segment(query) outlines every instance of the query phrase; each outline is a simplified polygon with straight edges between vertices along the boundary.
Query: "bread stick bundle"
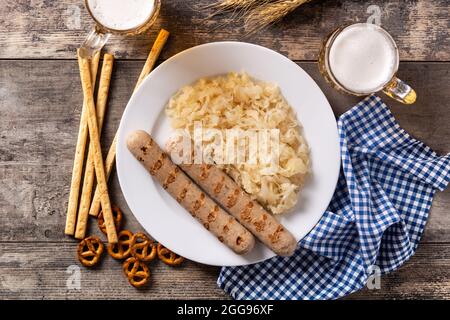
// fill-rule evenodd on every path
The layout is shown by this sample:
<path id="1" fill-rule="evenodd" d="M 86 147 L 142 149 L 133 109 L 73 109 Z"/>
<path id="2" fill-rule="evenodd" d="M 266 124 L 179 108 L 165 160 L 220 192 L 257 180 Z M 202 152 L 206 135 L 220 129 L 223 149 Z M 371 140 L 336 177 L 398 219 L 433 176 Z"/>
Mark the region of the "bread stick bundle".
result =
<path id="1" fill-rule="evenodd" d="M 85 153 L 88 136 L 88 111 L 85 102 L 83 102 L 78 135 L 75 154 L 69 198 L 66 219 L 65 234 L 73 236 L 75 232 L 77 217 L 78 203 L 83 169 Z M 95 86 L 100 56 L 100 52 L 97 52 L 90 62 L 90 72 L 92 85 Z M 76 55 L 79 55 L 78 50 Z"/>
<path id="2" fill-rule="evenodd" d="M 155 65 L 161 52 L 165 45 L 168 39 L 170 34 L 167 30 L 161 29 L 153 45 L 138 79 L 134 91 L 136 91 L 142 82 L 145 78 L 151 71 Z M 117 133 L 116 133 L 105 160 L 105 164 L 106 178 L 109 179 L 111 175 L 114 166 L 115 160 L 116 151 L 117 143 Z M 94 194 L 90 208 L 89 215 L 97 217 L 100 211 L 101 206 L 100 199 L 100 189 L 97 187 Z"/>
<path id="3" fill-rule="evenodd" d="M 88 214 L 95 175 L 93 159 L 93 147 L 91 143 L 88 149 L 88 153 L 84 176 L 81 198 L 80 202 L 75 233 L 75 238 L 80 239 L 85 238 L 88 220 Z M 104 55 L 96 103 L 96 109 L 99 133 L 101 132 L 105 116 L 107 106 L 107 102 L 114 61 L 114 56 L 106 53 Z"/>
<path id="4" fill-rule="evenodd" d="M 170 158 L 145 131 L 137 131 L 130 134 L 127 139 L 127 145 L 129 150 L 140 163 L 147 169 L 169 194 L 175 198 L 180 204 L 208 230 L 212 233 L 222 242 L 238 254 L 244 254 L 248 252 L 253 248 L 255 241 L 253 235 L 247 230 L 233 217 L 227 213 L 208 196 L 176 165 L 172 162 Z"/>
<path id="5" fill-rule="evenodd" d="M 263 243 L 278 255 L 283 256 L 290 256 L 294 253 L 297 243 L 293 235 L 257 202 L 252 199 L 231 177 L 218 167 L 208 164 L 182 164 L 180 166 L 188 175 L 192 179 L 216 201 L 220 204 L 244 226 L 250 231 Z"/>
<path id="6" fill-rule="evenodd" d="M 94 165 L 98 186 L 100 190 L 100 198 L 106 226 L 108 241 L 110 243 L 117 243 L 118 241 L 108 190 L 105 171 L 100 142 L 100 135 L 98 127 L 97 117 L 93 95 L 93 87 L 90 77 L 89 62 L 86 58 L 78 57 L 79 66 L 85 104 L 88 110 L 88 124 L 90 143 L 92 146 L 93 154 L 92 152 Z"/>

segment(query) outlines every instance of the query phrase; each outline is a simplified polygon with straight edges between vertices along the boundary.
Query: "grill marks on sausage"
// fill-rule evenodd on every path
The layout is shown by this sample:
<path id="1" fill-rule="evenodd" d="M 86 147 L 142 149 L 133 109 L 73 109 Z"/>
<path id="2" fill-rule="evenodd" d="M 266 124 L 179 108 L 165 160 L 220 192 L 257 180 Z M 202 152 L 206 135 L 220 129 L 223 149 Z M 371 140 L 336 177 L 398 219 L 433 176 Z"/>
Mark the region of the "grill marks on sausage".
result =
<path id="1" fill-rule="evenodd" d="M 228 195 L 227 200 L 227 205 L 226 203 L 227 208 L 231 208 L 236 205 L 237 202 L 239 198 L 240 193 L 241 195 L 241 190 L 236 188 L 232 193 Z"/>
<path id="2" fill-rule="evenodd" d="M 147 155 L 147 150 L 149 149 L 145 146 L 141 147 L 140 150 L 144 153 L 142 154 Z"/>
<path id="3" fill-rule="evenodd" d="M 190 187 L 192 183 L 189 180 L 185 187 L 182 188 L 180 193 L 177 197 L 177 199 L 176 197 L 177 202 L 181 203 L 185 198 L 188 190 Z"/>
<path id="4" fill-rule="evenodd" d="M 208 214 L 207 219 L 208 223 L 214 222 L 216 220 L 218 212 L 219 212 L 219 206 L 217 205 L 215 205 L 212 211 Z"/>
<path id="5" fill-rule="evenodd" d="M 232 217 L 230 217 L 228 221 L 223 227 L 222 229 L 224 234 L 227 234 L 229 232 L 230 228 L 230 227 L 234 222 L 235 224 L 235 219 Z"/>
<path id="6" fill-rule="evenodd" d="M 281 233 L 284 232 L 284 229 L 280 224 L 275 231 L 271 234 L 269 235 L 269 239 L 271 242 L 272 243 L 277 243 L 279 241 Z"/>
<path id="7" fill-rule="evenodd" d="M 145 145 L 140 148 L 140 150 L 144 156 L 147 156 L 148 154 L 147 152 L 153 145 L 154 144 L 153 139 L 150 139 Z M 137 158 L 139 162 L 144 162 L 145 160 L 142 156 L 138 156 Z"/>
<path id="8" fill-rule="evenodd" d="M 215 184 L 213 191 L 216 195 L 220 193 L 222 188 L 223 188 L 224 183 L 225 179 L 225 178 L 226 177 L 222 176 L 219 182 Z"/>
<path id="9" fill-rule="evenodd" d="M 194 201 L 192 205 L 192 210 L 191 212 L 193 216 L 197 216 L 196 215 L 200 209 L 204 206 L 205 202 L 205 197 L 206 197 L 204 193 L 200 193 L 200 194 L 199 198 Z"/>
<path id="10" fill-rule="evenodd" d="M 162 166 L 164 161 L 167 157 L 167 155 L 163 152 L 161 152 L 158 160 L 151 166 L 150 171 L 151 174 L 154 175 L 160 170 Z"/>
<path id="11" fill-rule="evenodd" d="M 240 215 L 241 220 L 246 222 L 250 223 L 252 219 L 252 217 L 251 213 L 254 206 L 253 202 L 248 202 L 247 204 L 241 212 Z"/>
<path id="12" fill-rule="evenodd" d="M 167 177 L 163 185 L 163 188 L 166 189 L 167 189 L 170 184 L 174 182 L 175 182 L 177 175 L 180 170 L 179 167 L 175 166 L 173 170 Z"/>
<path id="13" fill-rule="evenodd" d="M 254 223 L 255 228 L 257 232 L 263 232 L 265 229 L 267 222 L 267 215 L 265 214 L 263 214 L 260 220 L 255 222 Z"/>
<path id="14" fill-rule="evenodd" d="M 211 166 L 210 164 L 203 164 L 202 166 L 201 164 L 201 168 L 200 179 L 203 180 L 204 180 L 208 178 Z"/>
<path id="15" fill-rule="evenodd" d="M 225 225 L 223 228 L 224 235 L 225 233 L 226 235 L 229 231 L 229 229 L 228 225 Z"/>
<path id="16" fill-rule="evenodd" d="M 241 212 L 240 215 L 240 219 L 248 223 L 253 223 L 257 232 L 263 232 L 265 229 L 268 222 L 268 218 L 267 214 L 262 214 L 260 220 L 252 222 L 252 210 L 254 206 L 254 203 L 250 201 L 247 204 Z"/>

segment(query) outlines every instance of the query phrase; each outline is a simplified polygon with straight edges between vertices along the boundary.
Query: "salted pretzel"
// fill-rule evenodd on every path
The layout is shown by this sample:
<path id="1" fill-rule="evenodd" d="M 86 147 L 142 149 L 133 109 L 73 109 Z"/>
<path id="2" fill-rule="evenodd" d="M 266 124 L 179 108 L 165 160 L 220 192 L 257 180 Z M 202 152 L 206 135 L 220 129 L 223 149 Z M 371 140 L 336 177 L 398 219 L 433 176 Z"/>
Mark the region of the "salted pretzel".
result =
<path id="1" fill-rule="evenodd" d="M 135 287 L 139 288 L 145 285 L 149 281 L 150 277 L 150 271 L 146 264 L 134 257 L 130 257 L 124 262 L 123 266 L 123 270 L 130 284 Z"/>
<path id="2" fill-rule="evenodd" d="M 145 234 L 141 233 L 135 233 L 131 241 L 131 255 L 136 258 L 142 261 L 147 262 L 151 261 L 156 257 L 157 253 L 156 245 L 154 241 L 150 240 Z"/>
<path id="3" fill-rule="evenodd" d="M 185 259 L 166 248 L 158 242 L 157 249 L 158 258 L 166 264 L 172 266 L 177 266 L 181 265 L 184 261 Z"/>
<path id="4" fill-rule="evenodd" d="M 104 249 L 104 245 L 98 237 L 92 236 L 84 239 L 79 243 L 77 251 L 78 256 L 79 260 L 84 266 L 89 267 L 93 267 L 99 262 Z"/>
<path id="5" fill-rule="evenodd" d="M 133 236 L 133 235 L 130 231 L 126 230 L 122 230 L 118 235 L 118 243 L 110 243 L 107 248 L 109 255 L 116 259 L 120 260 L 125 259 L 129 257 L 131 253 L 131 244 Z"/>
<path id="6" fill-rule="evenodd" d="M 116 206 L 112 206 L 113 217 L 114 219 L 114 224 L 116 228 L 116 231 L 119 231 L 122 224 L 123 215 L 122 214 L 121 209 Z M 106 234 L 106 227 L 103 215 L 103 211 L 101 211 L 98 216 L 98 225 L 100 230 L 105 234 Z"/>

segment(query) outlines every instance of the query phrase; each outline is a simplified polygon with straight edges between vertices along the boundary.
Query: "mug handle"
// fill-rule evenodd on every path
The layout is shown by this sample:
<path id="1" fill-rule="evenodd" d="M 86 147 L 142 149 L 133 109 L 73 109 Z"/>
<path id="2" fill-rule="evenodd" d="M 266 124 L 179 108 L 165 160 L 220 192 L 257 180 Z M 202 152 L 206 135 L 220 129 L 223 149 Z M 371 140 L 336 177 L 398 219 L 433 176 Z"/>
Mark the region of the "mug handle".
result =
<path id="1" fill-rule="evenodd" d="M 98 27 L 94 27 L 94 29 L 92 30 L 84 41 L 80 49 L 79 53 L 82 58 L 92 58 L 96 52 L 100 51 L 109 39 L 112 34 L 102 31 Z"/>
<path id="2" fill-rule="evenodd" d="M 413 89 L 406 83 L 396 77 L 394 77 L 385 87 L 383 90 L 384 93 L 390 97 L 404 104 L 412 104 L 417 100 L 417 95 L 414 89 Z"/>

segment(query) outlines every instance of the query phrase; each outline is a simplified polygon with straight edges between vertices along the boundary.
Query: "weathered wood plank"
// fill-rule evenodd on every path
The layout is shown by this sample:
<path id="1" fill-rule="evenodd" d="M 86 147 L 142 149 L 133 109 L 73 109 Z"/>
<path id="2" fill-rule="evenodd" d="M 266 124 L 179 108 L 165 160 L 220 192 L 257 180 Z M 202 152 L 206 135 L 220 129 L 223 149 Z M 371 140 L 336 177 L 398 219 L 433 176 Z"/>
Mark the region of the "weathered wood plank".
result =
<path id="1" fill-rule="evenodd" d="M 189 262 L 179 269 L 169 268 L 157 260 L 150 263 L 152 278 L 150 286 L 143 290 L 136 290 L 129 285 L 122 273 L 120 262 L 106 257 L 98 268 L 89 270 L 81 266 L 75 257 L 76 243 L 0 243 L 0 299 L 165 299 L 215 299 L 228 297 L 215 285 L 219 269 Z M 380 290 L 363 290 L 350 296 L 349 299 L 450 299 L 450 268 L 450 246 L 446 244 L 422 244 L 417 252 L 405 266 L 393 273 L 382 277 Z M 80 266 L 81 274 L 81 290 L 69 289 L 66 285 L 69 275 L 66 269 L 72 265 Z"/>
<path id="2" fill-rule="evenodd" d="M 450 299 L 450 244 L 421 244 L 413 257 L 404 266 L 392 273 L 381 277 L 381 290 L 370 290 L 366 288 L 349 296 L 348 299 L 446 299 Z"/>
<path id="3" fill-rule="evenodd" d="M 71 243 L 48 243 L 44 244 L 36 243 L 0 243 L 0 299 L 121 299 L 177 299 L 226 298 L 225 294 L 216 286 L 218 268 L 201 265 L 188 261 L 180 268 L 171 268 L 158 261 L 154 261 L 149 264 L 151 272 L 151 281 L 149 286 L 140 291 L 130 286 L 122 271 L 122 264 L 105 254 L 100 266 L 92 270 L 82 267 L 76 257 L 76 242 Z M 69 266 L 80 266 L 81 290 L 71 289 L 65 286 L 70 275 L 67 271 Z"/>
<path id="4" fill-rule="evenodd" d="M 148 34 L 133 38 L 114 37 L 108 47 L 120 58 L 145 58 L 151 43 L 155 36 L 155 30 L 163 27 L 172 32 L 172 39 L 163 54 L 165 59 L 182 50 L 205 42 L 229 40 L 242 40 L 263 45 L 281 52 L 294 60 L 312 60 L 316 58 L 322 39 L 331 31 L 338 26 L 348 23 L 367 20 L 372 14 L 367 12 L 368 6 L 378 6 L 381 14 L 381 22 L 395 37 L 401 50 L 401 59 L 406 60 L 450 61 L 449 25 L 450 19 L 450 7 L 447 0 L 428 1 L 424 0 L 374 0 L 369 2 L 354 0 L 330 0 L 326 1 L 316 0 L 298 9 L 280 23 L 249 37 L 245 37 L 241 22 L 231 22 L 229 13 L 206 21 L 209 12 L 200 8 L 214 1 L 210 0 L 190 1 L 176 0 L 164 0 L 160 17 L 152 30 Z M 0 27 L 0 58 L 73 58 L 76 50 L 92 26 L 92 22 L 83 6 L 82 1 L 76 0 L 49 1 L 37 0 L 18 1 L 8 0 L 0 0 Z"/>
<path id="5" fill-rule="evenodd" d="M 70 177 L 82 99 L 76 61 L 0 61 L 0 169 L 0 226 L 0 241 L 66 241 L 63 231 L 70 181 Z M 407 107 L 386 99 L 400 123 L 405 129 L 440 153 L 450 152 L 450 129 L 447 103 L 450 99 L 450 92 L 445 88 L 450 79 L 450 63 L 403 63 L 399 76 L 410 82 L 418 91 L 419 99 L 416 105 Z M 112 81 L 111 96 L 104 133 L 103 146 L 107 147 L 111 141 L 142 65 L 141 61 L 117 61 Z M 431 216 L 423 242 L 450 242 L 450 217 L 447 212 L 450 205 L 450 189 L 437 195 L 434 202 Z M 314 63 L 300 64 L 321 86 L 329 99 L 336 114 L 341 114 L 356 102 L 357 98 L 343 95 L 332 90 L 321 78 Z M 122 197 L 118 183 L 114 177 L 111 186 L 112 199 L 127 213 L 129 227 L 135 230 L 141 230 Z"/>

